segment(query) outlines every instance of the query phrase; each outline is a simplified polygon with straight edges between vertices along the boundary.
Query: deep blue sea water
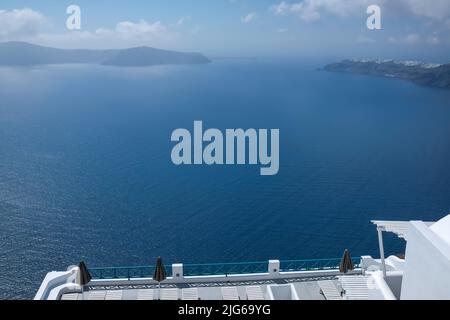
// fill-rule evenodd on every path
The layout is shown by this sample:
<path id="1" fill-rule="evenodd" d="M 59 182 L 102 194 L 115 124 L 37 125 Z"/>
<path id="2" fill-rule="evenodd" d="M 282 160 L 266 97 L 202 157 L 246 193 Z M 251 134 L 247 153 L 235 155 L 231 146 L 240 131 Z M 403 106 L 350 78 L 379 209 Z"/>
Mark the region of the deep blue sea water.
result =
<path id="1" fill-rule="evenodd" d="M 355 256 L 368 253 L 378 257 L 376 231 L 370 219 L 437 219 L 450 212 L 450 91 L 421 87 L 405 81 L 316 71 L 326 61 L 256 60 L 217 60 L 210 65 L 128 69 L 94 66 L 54 66 L 0 69 L 0 298 L 32 298 L 48 270 L 61 270 L 84 259 L 90 267 L 153 264 L 158 255 L 167 262 L 197 263 L 340 257 L 346 247 Z M 218 128 L 280 128 L 280 174 L 270 177 L 259 176 L 259 166 L 174 166 L 170 159 L 172 131 L 177 128 L 192 128 L 193 120 L 203 120 L 204 126 Z M 389 254 L 404 252 L 404 242 L 387 236 L 385 246 Z"/>

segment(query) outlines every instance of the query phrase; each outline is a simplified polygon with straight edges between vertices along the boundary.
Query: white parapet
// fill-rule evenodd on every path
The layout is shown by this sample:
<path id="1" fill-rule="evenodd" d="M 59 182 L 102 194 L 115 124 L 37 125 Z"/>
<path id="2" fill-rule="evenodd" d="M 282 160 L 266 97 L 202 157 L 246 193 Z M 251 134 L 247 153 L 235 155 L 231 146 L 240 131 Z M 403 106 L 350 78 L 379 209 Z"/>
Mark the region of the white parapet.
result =
<path id="1" fill-rule="evenodd" d="M 280 272 L 280 261 L 278 260 L 269 260 L 268 267 L 268 273 L 271 275 L 278 275 Z"/>
<path id="2" fill-rule="evenodd" d="M 386 280 L 383 275 L 382 271 L 374 271 L 366 273 L 369 276 L 367 281 L 368 289 L 368 300 L 397 300 L 396 296 L 393 293 Z M 391 272 L 387 272 L 387 277 L 399 276 L 401 278 L 403 272 L 397 271 L 393 271 Z"/>
<path id="3" fill-rule="evenodd" d="M 420 221 L 413 221 L 408 232 L 408 240 L 406 250 L 406 259 L 401 291 L 401 299 L 406 300 L 429 299 L 446 300 L 450 299 L 450 243 L 446 241 L 445 237 L 434 231 L 436 228 L 430 228 L 424 223 Z M 445 232 L 450 233 L 450 222 L 449 227 Z M 439 221 L 435 224 L 439 227 Z"/>
<path id="4" fill-rule="evenodd" d="M 182 263 L 178 263 L 176 264 L 172 264 L 172 275 L 173 279 L 177 280 L 181 280 L 184 279 L 183 266 L 183 264 Z"/>
<path id="5" fill-rule="evenodd" d="M 79 271 L 79 267 L 73 267 L 64 272 L 49 272 L 46 276 L 39 289 L 34 299 L 35 300 L 59 300 L 63 294 L 70 292 L 81 292 L 81 286 L 77 284 L 77 282 Z"/>
<path id="6" fill-rule="evenodd" d="M 374 259 L 373 257 L 369 256 L 362 256 L 361 259 L 361 268 L 364 272 L 371 271 L 382 270 L 382 264 L 380 259 Z M 390 271 L 403 271 L 405 262 L 406 261 L 395 256 L 390 256 L 385 259 L 386 270 L 389 272 Z"/>

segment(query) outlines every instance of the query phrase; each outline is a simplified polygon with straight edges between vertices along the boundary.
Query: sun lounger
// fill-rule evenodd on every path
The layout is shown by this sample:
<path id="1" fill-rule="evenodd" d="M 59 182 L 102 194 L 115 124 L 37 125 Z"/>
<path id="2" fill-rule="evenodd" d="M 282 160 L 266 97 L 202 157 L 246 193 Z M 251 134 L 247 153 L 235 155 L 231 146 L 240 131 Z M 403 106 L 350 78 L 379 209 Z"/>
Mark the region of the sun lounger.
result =
<path id="1" fill-rule="evenodd" d="M 170 288 L 172 289 L 161 289 L 160 292 L 160 300 L 178 300 L 179 298 L 179 289 L 174 289 Z"/>
<path id="2" fill-rule="evenodd" d="M 123 291 L 121 290 L 110 290 L 112 291 L 107 291 L 106 295 L 105 300 L 122 300 Z"/>
<path id="3" fill-rule="evenodd" d="M 88 294 L 88 300 L 105 300 L 106 295 L 106 291 L 97 291 L 93 290 L 95 291 L 89 291 Z"/>
<path id="4" fill-rule="evenodd" d="M 73 301 L 78 300 L 79 294 L 80 293 L 69 293 L 71 294 L 66 294 L 62 295 L 61 300 L 66 301 Z"/>
<path id="5" fill-rule="evenodd" d="M 236 287 L 221 287 L 222 295 L 223 300 L 239 300 L 239 296 L 238 291 Z"/>
<path id="6" fill-rule="evenodd" d="M 139 289 L 137 292 L 137 300 L 154 300 L 154 290 L 152 289 Z"/>
<path id="7" fill-rule="evenodd" d="M 185 288 L 183 289 L 182 290 L 182 300 L 199 300 L 198 291 L 198 289 L 196 288 Z"/>
<path id="8" fill-rule="evenodd" d="M 343 299 L 340 292 L 333 281 L 331 280 L 326 280 L 322 281 L 317 282 L 319 286 L 321 292 L 324 296 L 326 300 L 341 300 Z"/>
<path id="9" fill-rule="evenodd" d="M 264 295 L 261 286 L 248 286 L 246 287 L 247 299 L 250 300 L 265 300 L 264 297 Z"/>
<path id="10" fill-rule="evenodd" d="M 341 285 L 345 292 L 345 298 L 349 300 L 368 300 L 369 296 L 369 291 L 368 284 L 369 276 L 363 276 L 359 275 L 357 276 L 342 276 L 338 278 Z"/>

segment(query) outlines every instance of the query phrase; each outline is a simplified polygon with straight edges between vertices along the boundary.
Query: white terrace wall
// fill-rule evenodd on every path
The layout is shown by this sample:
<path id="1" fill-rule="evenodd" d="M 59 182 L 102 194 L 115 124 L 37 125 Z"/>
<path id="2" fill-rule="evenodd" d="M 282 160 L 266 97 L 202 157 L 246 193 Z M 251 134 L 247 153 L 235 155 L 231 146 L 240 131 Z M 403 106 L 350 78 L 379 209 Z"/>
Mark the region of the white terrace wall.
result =
<path id="1" fill-rule="evenodd" d="M 408 232 L 408 239 L 407 243 L 405 265 L 402 284 L 401 297 L 402 300 L 409 299 L 450 299 L 450 245 L 441 238 L 422 222 L 418 221 L 413 221 Z"/>

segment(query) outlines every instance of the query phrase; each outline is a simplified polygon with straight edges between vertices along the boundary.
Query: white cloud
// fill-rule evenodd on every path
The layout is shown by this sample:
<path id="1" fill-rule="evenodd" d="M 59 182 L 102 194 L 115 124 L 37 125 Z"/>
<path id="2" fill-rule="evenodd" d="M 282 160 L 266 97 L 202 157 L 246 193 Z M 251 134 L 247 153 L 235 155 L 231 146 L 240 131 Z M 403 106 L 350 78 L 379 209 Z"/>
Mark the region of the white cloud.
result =
<path id="1" fill-rule="evenodd" d="M 167 28 L 159 21 L 152 23 L 150 23 L 144 20 L 140 20 L 139 22 L 135 23 L 136 22 L 127 21 L 119 22 L 116 26 L 115 30 L 116 34 L 122 37 L 129 38 L 150 38 L 164 36 L 167 32 Z"/>
<path id="2" fill-rule="evenodd" d="M 150 23 L 144 20 L 141 20 L 137 22 L 128 21 L 124 21 L 117 23 L 115 29 L 101 28 L 97 29 L 93 34 L 94 36 L 107 37 L 119 37 L 125 39 L 151 39 L 165 37 L 169 36 L 170 34 L 167 27 L 159 21 L 152 23 Z"/>
<path id="3" fill-rule="evenodd" d="M 163 43 L 176 37 L 178 33 L 169 30 L 169 28 L 160 21 L 153 22 L 149 22 L 142 20 L 136 22 L 130 21 L 124 21 L 117 23 L 114 28 L 100 28 L 94 31 L 83 30 L 81 31 L 68 31 L 60 33 L 53 33 L 43 32 L 43 27 L 48 24 L 45 16 L 39 12 L 26 8 L 24 9 L 16 9 L 8 11 L 4 10 L 0 10 L 0 41 L 23 40 L 49 45 L 68 47 L 92 47 L 97 45 L 106 46 L 110 43 L 115 46 L 144 43 L 149 45 Z M 187 21 L 188 17 L 184 17 L 183 20 L 178 21 L 178 26 Z"/>
<path id="4" fill-rule="evenodd" d="M 188 31 L 188 34 L 192 36 L 196 36 L 200 34 L 201 30 L 200 25 L 199 27 L 198 25 L 194 27 Z"/>
<path id="5" fill-rule="evenodd" d="M 279 33 L 285 33 L 289 31 L 289 29 L 287 28 L 278 28 L 276 31 Z"/>
<path id="6" fill-rule="evenodd" d="M 388 39 L 390 43 L 403 44 L 413 45 L 418 43 L 422 41 L 421 36 L 415 33 L 413 33 L 403 37 L 399 38 L 391 37 Z"/>
<path id="7" fill-rule="evenodd" d="M 289 12 L 290 10 L 291 5 L 288 4 L 284 1 L 283 1 L 279 3 L 279 4 L 271 6 L 270 9 L 271 11 L 277 15 L 283 15 Z"/>
<path id="8" fill-rule="evenodd" d="M 310 0 L 304 3 L 297 3 L 292 5 L 290 11 L 299 16 L 303 21 L 310 22 L 315 21 L 320 19 L 320 15 L 319 10 L 316 6 L 314 0 Z"/>
<path id="9" fill-rule="evenodd" d="M 270 7 L 270 11 L 277 15 L 293 14 L 297 16 L 305 22 L 310 22 L 319 20 L 324 13 L 339 16 L 346 16 L 359 10 L 362 10 L 370 4 L 371 0 L 305 0 L 293 3 L 288 3 L 284 1 Z"/>
<path id="10" fill-rule="evenodd" d="M 245 16 L 241 18 L 241 21 L 244 23 L 249 23 L 253 21 L 255 18 L 256 20 L 257 14 L 254 12 L 252 12 L 250 13 Z"/>
<path id="11" fill-rule="evenodd" d="M 434 36 L 429 36 L 427 39 L 427 43 L 434 45 L 438 45 L 440 42 L 440 38 L 438 36 L 432 35 Z"/>
<path id="12" fill-rule="evenodd" d="M 172 45 L 174 40 L 179 36 L 179 33 L 172 31 L 165 25 L 159 21 L 151 23 L 144 20 L 135 22 L 127 21 L 118 22 L 114 28 L 99 28 L 94 31 L 69 31 L 62 33 L 41 33 L 32 38 L 33 42 L 45 45 L 68 48 L 121 48 L 131 46 L 139 46 L 143 45 L 154 46 L 163 46 Z"/>
<path id="13" fill-rule="evenodd" d="M 177 21 L 177 25 L 180 26 L 184 25 L 186 23 L 191 19 L 190 16 L 184 16 L 186 17 L 182 17 Z"/>
<path id="14" fill-rule="evenodd" d="M 450 15 L 450 1 L 448 0 L 402 0 L 405 6 L 407 6 L 415 15 L 428 18 L 441 20 L 448 19 Z"/>
<path id="15" fill-rule="evenodd" d="M 415 16 L 444 21 L 450 17 L 450 0 L 399 0 L 395 1 L 381 0 L 297 0 L 297 2 L 288 2 L 284 1 L 270 7 L 270 11 L 277 15 L 294 14 L 304 21 L 309 22 L 319 20 L 323 14 L 329 14 L 337 16 L 344 17 L 357 12 L 364 12 L 368 5 L 377 4 L 386 10 L 400 10 L 410 15 L 412 12 Z"/>
<path id="16" fill-rule="evenodd" d="M 39 12 L 26 8 L 22 9 L 16 9 L 9 11 L 4 10 L 0 10 L 0 38 L 8 40 L 13 38 L 18 39 L 29 37 L 38 34 L 41 28 L 42 28 L 46 21 L 45 17 Z"/>

